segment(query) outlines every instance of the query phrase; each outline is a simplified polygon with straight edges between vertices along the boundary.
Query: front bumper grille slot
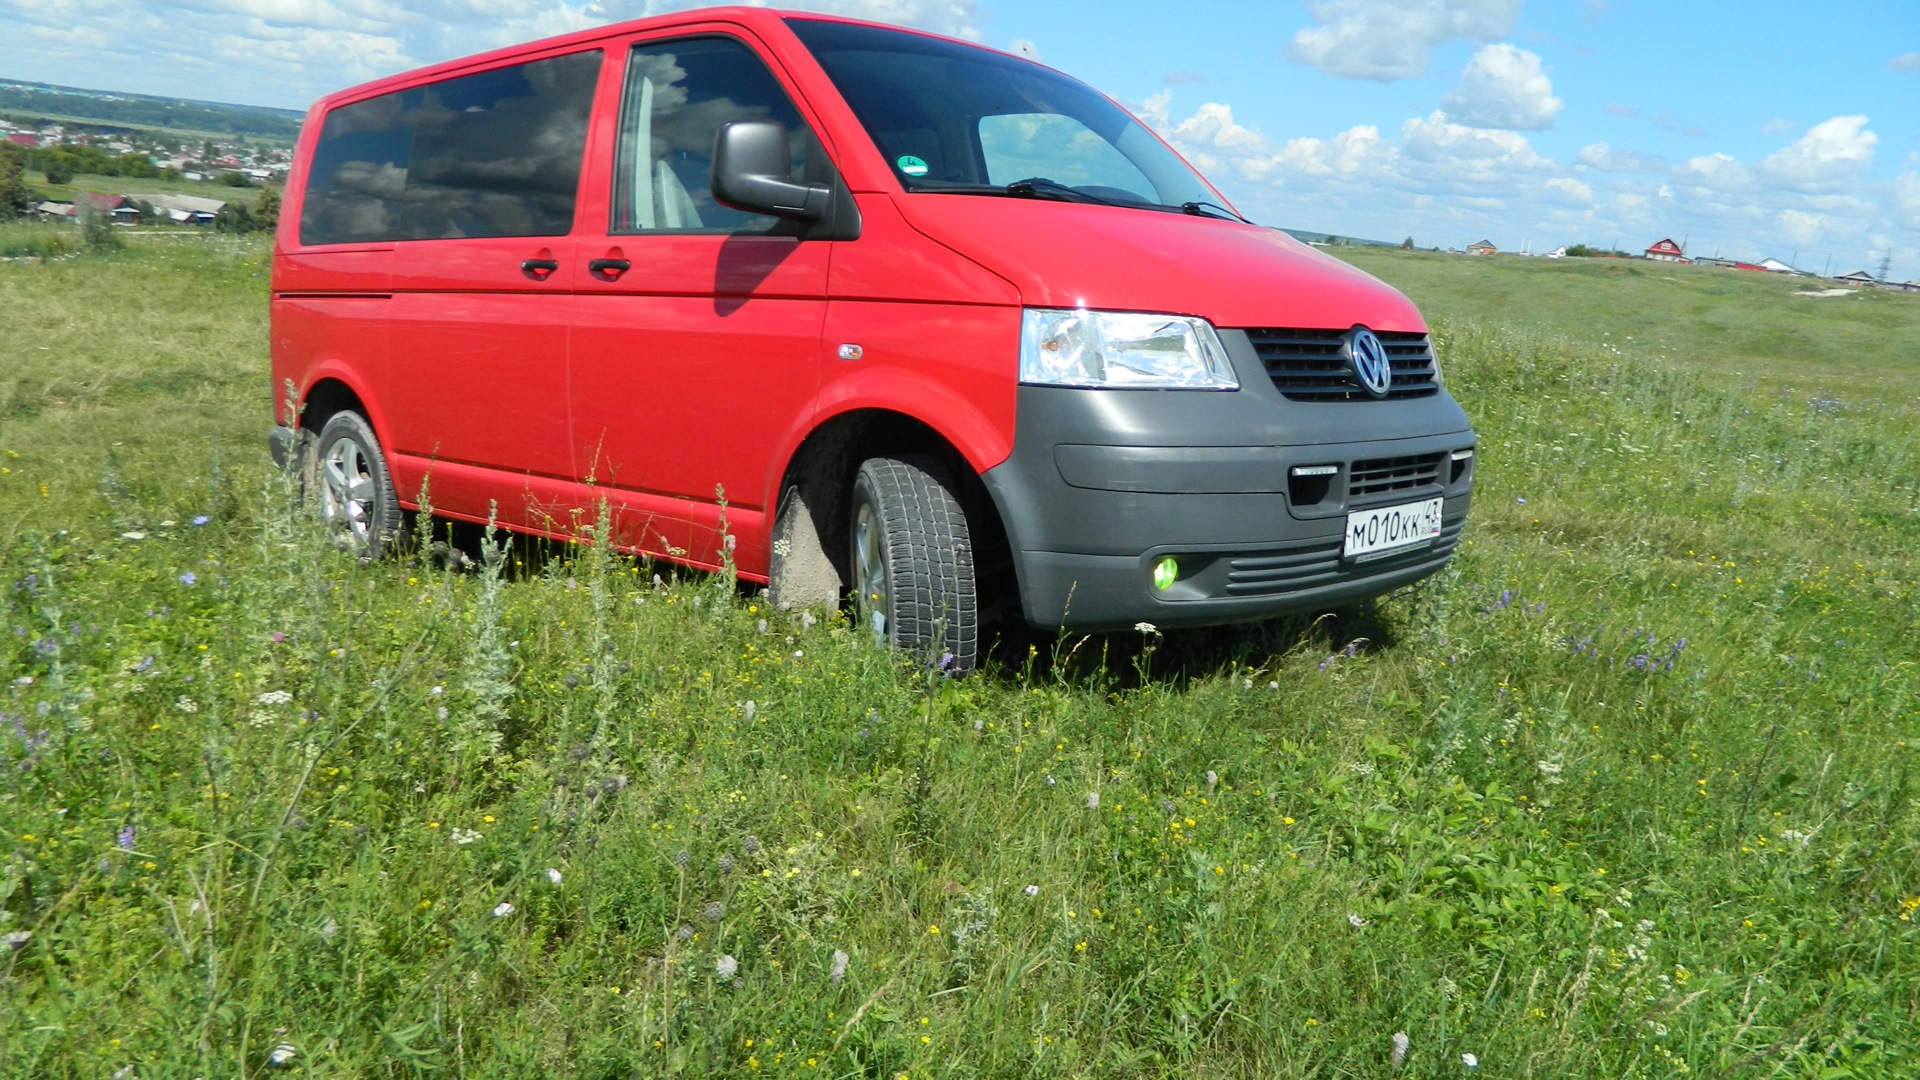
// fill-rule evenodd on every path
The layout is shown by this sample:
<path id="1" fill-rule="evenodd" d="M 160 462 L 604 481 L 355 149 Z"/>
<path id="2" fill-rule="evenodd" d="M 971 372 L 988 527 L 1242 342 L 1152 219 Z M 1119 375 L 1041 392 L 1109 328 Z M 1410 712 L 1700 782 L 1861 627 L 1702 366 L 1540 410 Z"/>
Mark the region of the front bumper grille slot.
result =
<path id="1" fill-rule="evenodd" d="M 1440 485 L 1443 462 L 1447 456 L 1444 452 L 1354 461 L 1351 466 L 1348 489 L 1349 500 L 1360 499 L 1381 493 L 1406 491 L 1410 489 Z"/>
<path id="2" fill-rule="evenodd" d="M 1369 401 L 1376 400 L 1359 385 L 1341 352 L 1345 331 L 1328 329 L 1245 329 L 1273 384 L 1289 399 L 1299 401 Z M 1436 395 L 1439 387 L 1437 368 L 1428 334 L 1375 330 L 1385 347 L 1394 372 L 1386 400 Z"/>
<path id="3" fill-rule="evenodd" d="M 1224 593 L 1229 596 L 1259 596 L 1296 591 L 1396 570 L 1410 564 L 1444 560 L 1452 554 L 1462 532 L 1466 517 L 1464 513 L 1443 518 L 1441 533 L 1432 542 L 1361 563 L 1342 560 L 1342 542 L 1338 537 L 1230 558 Z"/>

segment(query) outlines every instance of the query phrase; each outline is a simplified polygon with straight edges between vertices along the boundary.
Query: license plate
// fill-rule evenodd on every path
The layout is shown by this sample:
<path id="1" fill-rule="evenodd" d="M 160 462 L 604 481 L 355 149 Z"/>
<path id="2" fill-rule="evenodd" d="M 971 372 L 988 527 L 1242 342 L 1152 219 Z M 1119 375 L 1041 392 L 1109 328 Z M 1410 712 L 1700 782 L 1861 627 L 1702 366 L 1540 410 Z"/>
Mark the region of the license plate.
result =
<path id="1" fill-rule="evenodd" d="M 1343 556 L 1350 560 L 1363 561 L 1412 547 L 1431 543 L 1441 533 L 1442 498 L 1434 498 L 1426 501 L 1352 512 L 1347 517 Z"/>

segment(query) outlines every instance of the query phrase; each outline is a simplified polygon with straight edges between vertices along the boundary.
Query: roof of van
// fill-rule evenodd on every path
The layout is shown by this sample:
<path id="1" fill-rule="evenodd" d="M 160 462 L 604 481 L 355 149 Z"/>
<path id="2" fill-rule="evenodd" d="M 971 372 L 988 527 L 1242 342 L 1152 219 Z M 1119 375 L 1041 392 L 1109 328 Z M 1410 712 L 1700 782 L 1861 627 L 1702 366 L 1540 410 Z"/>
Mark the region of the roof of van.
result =
<path id="1" fill-rule="evenodd" d="M 789 18 L 850 23 L 873 26 L 985 48 L 990 47 L 909 27 L 814 12 L 749 6 L 724 6 L 684 10 L 609 24 L 475 54 L 409 70 L 334 91 L 315 101 L 314 108 L 330 108 L 341 101 L 366 97 L 528 55 L 557 51 L 637 31 L 715 23 L 731 23 L 760 33 L 777 29 Z"/>

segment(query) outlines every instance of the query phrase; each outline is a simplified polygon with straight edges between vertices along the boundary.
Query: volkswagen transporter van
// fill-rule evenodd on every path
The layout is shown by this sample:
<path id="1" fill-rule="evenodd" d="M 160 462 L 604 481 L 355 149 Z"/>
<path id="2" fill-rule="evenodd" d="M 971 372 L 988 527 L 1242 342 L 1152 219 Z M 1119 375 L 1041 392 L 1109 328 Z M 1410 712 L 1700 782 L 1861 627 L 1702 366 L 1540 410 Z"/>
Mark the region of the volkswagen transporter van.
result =
<path id="1" fill-rule="evenodd" d="M 1007 614 L 1047 629 L 1217 624 L 1347 604 L 1431 575 L 1451 557 L 1469 507 L 1475 434 L 1444 386 L 1422 316 L 1400 292 L 1275 230 L 1249 223 L 1162 140 L 1111 100 L 1051 68 L 969 43 L 841 18 L 733 7 L 686 12 L 576 33 L 384 79 L 325 97 L 308 114 L 280 219 L 271 280 L 275 458 L 303 469 L 319 511 L 345 542 L 376 551 L 428 491 L 434 514 L 563 538 L 602 512 L 622 548 L 699 568 L 732 564 L 782 605 L 840 605 L 887 642 L 972 663 L 983 621 Z"/>

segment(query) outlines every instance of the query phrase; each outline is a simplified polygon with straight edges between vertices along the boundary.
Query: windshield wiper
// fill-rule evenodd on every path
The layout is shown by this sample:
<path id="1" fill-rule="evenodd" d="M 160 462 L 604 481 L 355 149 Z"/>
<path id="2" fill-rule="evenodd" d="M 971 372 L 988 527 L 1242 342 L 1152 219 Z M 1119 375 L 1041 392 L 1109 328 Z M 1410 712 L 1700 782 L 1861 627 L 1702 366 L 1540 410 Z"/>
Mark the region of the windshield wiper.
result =
<path id="1" fill-rule="evenodd" d="M 1051 179 L 1042 177 L 1031 177 L 1008 184 L 1004 190 L 1007 195 L 1018 197 L 1119 206 L 1129 205 L 1085 192 Z"/>
<path id="2" fill-rule="evenodd" d="M 1207 201 L 1191 201 L 1180 204 L 1179 208 L 1183 213 L 1194 216 L 1206 216 L 1238 221 L 1251 224 L 1249 220 L 1225 207 Z"/>

